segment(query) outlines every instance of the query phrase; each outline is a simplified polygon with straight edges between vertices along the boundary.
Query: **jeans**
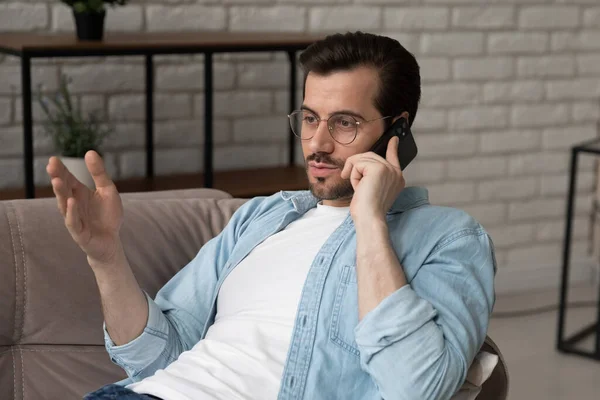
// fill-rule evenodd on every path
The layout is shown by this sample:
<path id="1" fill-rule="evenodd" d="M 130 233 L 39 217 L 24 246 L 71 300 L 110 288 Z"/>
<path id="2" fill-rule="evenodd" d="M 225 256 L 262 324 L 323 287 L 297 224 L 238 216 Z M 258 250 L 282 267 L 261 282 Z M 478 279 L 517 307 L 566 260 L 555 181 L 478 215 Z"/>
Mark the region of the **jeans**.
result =
<path id="1" fill-rule="evenodd" d="M 84 400 L 145 400 L 156 399 L 160 400 L 160 398 L 151 395 L 141 394 L 136 393 L 131 390 L 119 385 L 114 384 L 110 384 L 103 387 L 94 392 L 87 394 L 84 398 Z"/>

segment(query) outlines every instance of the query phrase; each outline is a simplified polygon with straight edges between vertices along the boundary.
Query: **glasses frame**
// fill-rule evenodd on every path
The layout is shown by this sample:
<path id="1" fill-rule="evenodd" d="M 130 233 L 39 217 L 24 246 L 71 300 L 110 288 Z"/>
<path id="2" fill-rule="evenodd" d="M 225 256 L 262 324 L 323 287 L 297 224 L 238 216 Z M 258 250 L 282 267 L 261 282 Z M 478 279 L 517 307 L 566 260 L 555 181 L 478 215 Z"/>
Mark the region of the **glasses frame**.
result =
<path id="1" fill-rule="evenodd" d="M 327 118 L 320 118 L 314 113 L 308 110 L 298 109 L 300 110 L 295 110 L 288 114 L 288 118 L 292 132 L 295 136 L 302 140 L 311 140 L 314 136 L 314 135 L 308 138 L 303 138 L 297 135 L 293 128 L 292 119 L 293 116 L 298 114 L 307 112 L 313 115 L 316 119 L 318 123 L 315 132 L 319 126 L 322 121 L 325 121 L 327 124 L 328 131 L 333 140 L 340 144 L 344 145 L 348 145 L 354 142 L 358 134 L 358 128 L 362 125 L 371 122 L 385 119 L 393 117 L 391 116 L 387 116 L 376 118 L 369 120 L 364 120 L 360 121 L 354 116 L 349 114 L 341 113 L 335 113 L 331 115 Z M 337 140 L 333 135 L 333 127 L 329 124 L 329 120 L 334 117 L 339 117 L 340 115 L 350 117 L 355 120 L 355 133 L 353 138 L 350 142 L 344 143 Z"/>

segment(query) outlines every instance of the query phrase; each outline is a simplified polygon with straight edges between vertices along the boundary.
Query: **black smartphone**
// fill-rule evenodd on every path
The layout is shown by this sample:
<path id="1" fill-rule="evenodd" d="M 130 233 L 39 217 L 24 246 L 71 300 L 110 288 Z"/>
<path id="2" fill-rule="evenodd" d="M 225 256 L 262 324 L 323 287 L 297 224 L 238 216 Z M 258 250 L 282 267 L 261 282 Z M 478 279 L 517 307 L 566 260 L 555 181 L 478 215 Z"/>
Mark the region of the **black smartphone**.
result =
<path id="1" fill-rule="evenodd" d="M 418 152 L 415 140 L 410 129 L 408 122 L 405 118 L 399 118 L 388 128 L 373 146 L 370 150 L 386 159 L 387 146 L 390 139 L 395 136 L 399 137 L 398 154 L 398 158 L 403 172 L 408 165 L 416 156 Z"/>

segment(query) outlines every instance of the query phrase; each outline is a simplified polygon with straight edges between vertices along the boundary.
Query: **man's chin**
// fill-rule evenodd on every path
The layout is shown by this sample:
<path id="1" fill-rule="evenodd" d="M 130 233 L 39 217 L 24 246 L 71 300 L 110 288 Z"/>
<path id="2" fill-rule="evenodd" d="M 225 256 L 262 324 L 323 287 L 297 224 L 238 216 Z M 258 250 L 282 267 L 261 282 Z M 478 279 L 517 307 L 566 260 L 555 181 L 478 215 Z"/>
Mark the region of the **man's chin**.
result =
<path id="1" fill-rule="evenodd" d="M 309 189 L 314 196 L 320 200 L 335 200 L 351 198 L 354 193 L 354 191 L 349 181 L 340 179 L 338 182 L 332 182 L 333 180 L 329 178 L 313 178 L 309 180 Z"/>

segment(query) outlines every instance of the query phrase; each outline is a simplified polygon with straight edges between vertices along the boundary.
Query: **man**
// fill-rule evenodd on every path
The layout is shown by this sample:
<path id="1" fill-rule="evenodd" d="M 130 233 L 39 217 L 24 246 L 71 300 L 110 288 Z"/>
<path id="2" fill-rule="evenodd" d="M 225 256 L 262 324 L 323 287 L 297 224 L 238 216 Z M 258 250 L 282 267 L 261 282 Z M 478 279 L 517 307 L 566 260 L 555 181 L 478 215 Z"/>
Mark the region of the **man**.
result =
<path id="1" fill-rule="evenodd" d="M 64 221 L 72 236 L 86 254 L 99 286 L 105 319 L 106 346 L 112 360 L 127 372 L 129 379 L 86 396 L 90 399 L 356 399 L 449 399 L 465 381 L 467 371 L 484 340 L 494 300 L 495 263 L 491 239 L 475 220 L 460 210 L 429 205 L 425 188 L 406 187 L 397 155 L 398 138 L 390 140 L 385 158 L 368 151 L 389 124 L 402 117 L 413 123 L 420 98 L 419 64 L 396 40 L 359 32 L 333 35 L 310 46 L 299 59 L 306 73 L 303 109 L 289 115 L 292 128 L 301 137 L 311 191 L 287 192 L 251 199 L 236 211 L 224 231 L 201 248 L 196 257 L 161 289 L 154 300 L 141 291 L 124 254 L 119 234 L 124 212 L 119 196 L 97 153 L 89 152 L 85 160 L 98 188 L 93 193 L 75 180 L 55 157 L 47 167 Z"/>

